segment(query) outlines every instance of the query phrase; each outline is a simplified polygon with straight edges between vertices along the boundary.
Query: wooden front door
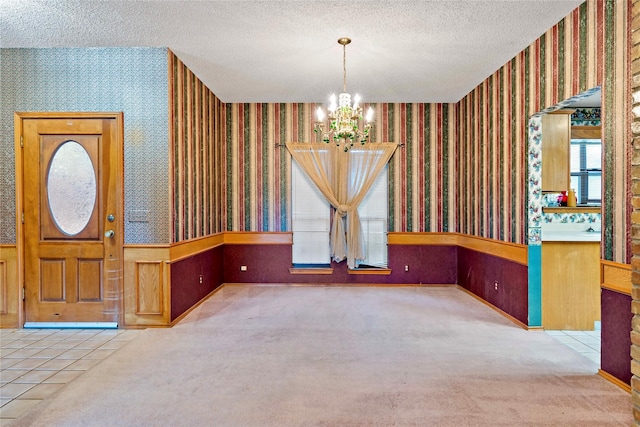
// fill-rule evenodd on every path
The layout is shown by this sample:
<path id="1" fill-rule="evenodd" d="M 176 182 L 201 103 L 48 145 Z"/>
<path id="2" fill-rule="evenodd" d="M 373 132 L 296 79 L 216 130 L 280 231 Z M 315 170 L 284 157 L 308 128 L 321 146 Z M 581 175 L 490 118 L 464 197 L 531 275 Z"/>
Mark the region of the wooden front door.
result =
<path id="1" fill-rule="evenodd" d="M 120 116 L 83 118 L 80 114 L 66 117 L 38 117 L 22 119 L 23 181 L 23 221 L 25 322 L 119 322 L 121 318 L 122 236 L 121 181 Z"/>

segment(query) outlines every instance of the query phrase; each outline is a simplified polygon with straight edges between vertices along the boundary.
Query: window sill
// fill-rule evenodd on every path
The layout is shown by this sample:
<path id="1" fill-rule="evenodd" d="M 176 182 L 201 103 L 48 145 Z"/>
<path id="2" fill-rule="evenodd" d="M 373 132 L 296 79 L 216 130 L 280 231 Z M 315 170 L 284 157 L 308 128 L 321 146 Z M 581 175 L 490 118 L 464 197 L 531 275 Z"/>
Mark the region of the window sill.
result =
<path id="1" fill-rule="evenodd" d="M 391 269 L 385 268 L 360 268 L 358 269 L 350 269 L 348 270 L 348 274 L 353 275 L 390 275 L 392 271 Z"/>
<path id="2" fill-rule="evenodd" d="M 333 268 L 289 268 L 290 274 L 301 275 L 329 275 L 333 274 Z"/>

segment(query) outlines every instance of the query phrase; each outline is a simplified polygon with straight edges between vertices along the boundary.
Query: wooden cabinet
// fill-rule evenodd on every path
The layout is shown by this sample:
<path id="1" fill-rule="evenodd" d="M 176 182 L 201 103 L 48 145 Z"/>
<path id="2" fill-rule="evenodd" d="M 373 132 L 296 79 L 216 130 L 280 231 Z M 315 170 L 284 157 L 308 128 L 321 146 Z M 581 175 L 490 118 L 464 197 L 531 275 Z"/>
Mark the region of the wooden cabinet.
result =
<path id="1" fill-rule="evenodd" d="M 542 191 L 549 192 L 555 192 L 568 191 L 570 184 L 570 149 L 571 127 L 571 114 L 574 110 L 561 110 L 556 112 L 544 115 L 542 121 L 542 183 L 541 181 Z"/>
<path id="2" fill-rule="evenodd" d="M 571 126 L 571 139 L 594 139 L 601 140 L 601 126 Z"/>
<path id="3" fill-rule="evenodd" d="M 554 330 L 594 330 L 594 321 L 600 320 L 600 273 L 599 269 L 600 251 L 600 242 L 558 242 L 551 241 L 542 243 L 542 325 L 545 329 Z"/>

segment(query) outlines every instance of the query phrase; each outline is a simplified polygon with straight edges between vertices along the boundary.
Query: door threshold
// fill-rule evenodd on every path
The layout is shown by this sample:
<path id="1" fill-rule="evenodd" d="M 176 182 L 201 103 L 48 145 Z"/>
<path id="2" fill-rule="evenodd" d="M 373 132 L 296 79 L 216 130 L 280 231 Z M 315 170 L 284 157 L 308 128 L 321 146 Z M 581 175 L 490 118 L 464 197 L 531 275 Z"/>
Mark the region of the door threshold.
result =
<path id="1" fill-rule="evenodd" d="M 25 322 L 23 327 L 26 329 L 34 328 L 41 329 L 112 329 L 118 329 L 118 322 Z"/>

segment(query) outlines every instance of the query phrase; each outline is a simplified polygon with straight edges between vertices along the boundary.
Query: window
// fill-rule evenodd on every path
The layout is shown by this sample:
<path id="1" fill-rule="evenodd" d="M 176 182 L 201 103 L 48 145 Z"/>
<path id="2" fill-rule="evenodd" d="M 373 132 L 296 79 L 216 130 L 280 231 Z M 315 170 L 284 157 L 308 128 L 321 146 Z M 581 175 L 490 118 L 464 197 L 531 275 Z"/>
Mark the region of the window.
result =
<path id="1" fill-rule="evenodd" d="M 330 234 L 330 205 L 307 175 L 302 170 L 297 163 L 293 160 L 291 173 L 292 183 L 292 220 L 293 242 L 293 267 L 326 266 L 330 265 L 330 248 L 329 244 Z"/>
<path id="2" fill-rule="evenodd" d="M 387 268 L 387 229 L 388 207 L 387 187 L 388 179 L 388 167 L 385 166 L 358 208 L 358 212 L 360 216 L 366 251 L 366 259 L 360 263 L 361 267 L 369 266 Z"/>
<path id="3" fill-rule="evenodd" d="M 573 139 L 571 143 L 570 165 L 571 187 L 576 190 L 577 204 L 601 204 L 601 178 L 602 174 L 601 165 L 601 141 L 588 139 Z"/>
<path id="4" fill-rule="evenodd" d="M 330 250 L 329 242 L 330 226 L 333 211 L 324 197 L 294 160 L 292 166 L 292 201 L 293 263 L 294 267 L 321 267 L 328 266 L 331 262 L 329 254 Z M 360 267 L 387 267 L 387 249 L 388 187 L 388 166 L 385 166 L 358 208 L 366 249 L 366 259 L 360 263 Z"/>

